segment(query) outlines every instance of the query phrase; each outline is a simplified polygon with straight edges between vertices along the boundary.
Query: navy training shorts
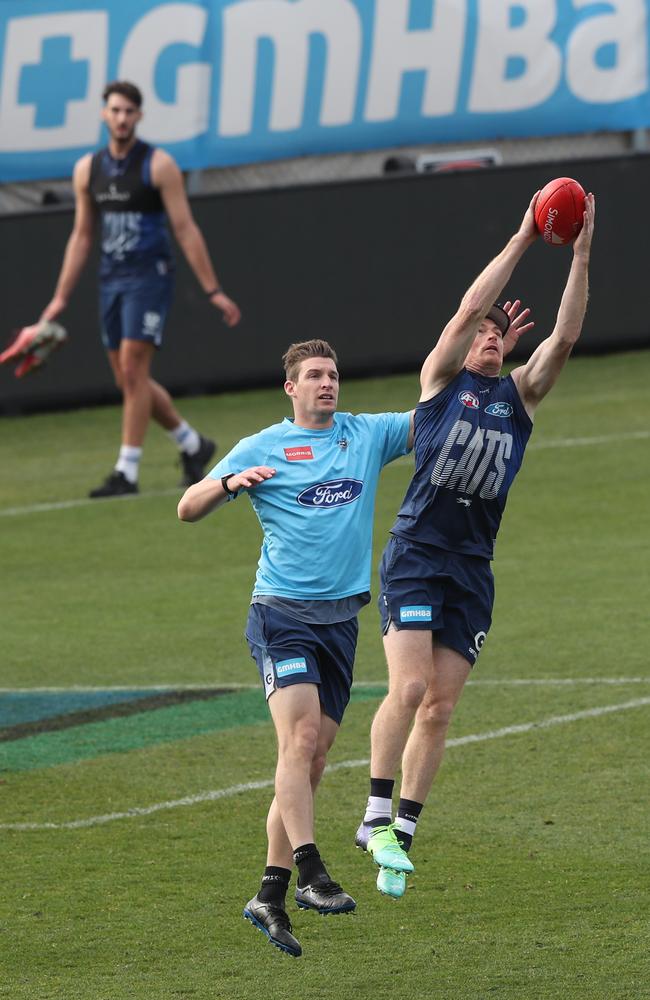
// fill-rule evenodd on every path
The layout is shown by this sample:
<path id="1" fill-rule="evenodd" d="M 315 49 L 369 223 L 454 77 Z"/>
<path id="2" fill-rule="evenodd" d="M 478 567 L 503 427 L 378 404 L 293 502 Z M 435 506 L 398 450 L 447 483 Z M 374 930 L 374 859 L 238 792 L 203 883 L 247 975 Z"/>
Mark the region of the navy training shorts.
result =
<path id="1" fill-rule="evenodd" d="M 103 345 L 108 350 L 118 350 L 122 339 L 137 340 L 152 343 L 157 349 L 161 346 L 164 327 L 172 301 L 174 276 L 165 263 L 160 261 L 162 270 L 155 265 L 119 278 L 103 279 L 100 284 L 100 317 Z"/>
<path id="2" fill-rule="evenodd" d="M 276 689 L 299 683 L 309 683 L 318 685 L 319 697 L 324 713 L 340 725 L 346 707 L 349 701 L 358 633 L 357 617 L 333 624 L 311 624 L 292 618 L 266 605 L 251 604 L 245 633 L 253 659 L 257 664 L 262 679 L 267 700 Z"/>
<path id="3" fill-rule="evenodd" d="M 473 666 L 490 629 L 494 596 L 494 581 L 490 561 L 484 557 L 455 554 L 440 548 L 392 535 L 384 551 L 380 566 L 380 592 L 378 602 L 383 635 L 392 624 L 396 629 L 431 630 L 439 644 L 455 650 Z"/>

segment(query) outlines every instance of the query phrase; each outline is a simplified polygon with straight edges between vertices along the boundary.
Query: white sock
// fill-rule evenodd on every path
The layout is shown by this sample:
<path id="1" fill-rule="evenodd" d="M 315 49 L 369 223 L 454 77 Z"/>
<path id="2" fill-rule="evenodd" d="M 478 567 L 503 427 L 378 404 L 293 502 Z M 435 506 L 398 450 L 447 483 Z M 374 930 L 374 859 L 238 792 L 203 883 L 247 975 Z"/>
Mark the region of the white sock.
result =
<path id="1" fill-rule="evenodd" d="M 122 445 L 119 453 L 118 460 L 115 466 L 115 470 L 123 473 L 126 479 L 131 483 L 136 483 L 138 479 L 139 465 L 142 453 L 142 448 L 128 445 Z"/>
<path id="2" fill-rule="evenodd" d="M 175 428 L 167 432 L 177 445 L 180 450 L 191 455 L 196 454 L 200 446 L 200 434 L 183 419 L 180 424 Z"/>
<path id="3" fill-rule="evenodd" d="M 411 821 L 403 817 L 398 816 L 395 821 L 395 828 L 400 830 L 408 834 L 413 837 L 416 829 L 417 821 Z"/>
<path id="4" fill-rule="evenodd" d="M 392 800 L 390 799 L 373 796 L 369 796 L 363 822 L 368 823 L 376 819 L 388 817 L 389 822 L 392 816 Z"/>

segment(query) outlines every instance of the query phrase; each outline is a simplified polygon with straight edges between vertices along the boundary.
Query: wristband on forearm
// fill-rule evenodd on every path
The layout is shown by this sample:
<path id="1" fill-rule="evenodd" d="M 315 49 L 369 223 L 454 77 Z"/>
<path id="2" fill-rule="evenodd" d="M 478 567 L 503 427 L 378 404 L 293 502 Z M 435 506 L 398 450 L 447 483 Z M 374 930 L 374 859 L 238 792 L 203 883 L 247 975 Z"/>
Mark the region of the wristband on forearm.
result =
<path id="1" fill-rule="evenodd" d="M 224 475 L 221 479 L 221 484 L 224 491 L 226 495 L 227 501 L 231 501 L 237 496 L 238 492 L 237 490 L 231 490 L 228 485 L 228 481 L 236 475 L 231 473 Z"/>

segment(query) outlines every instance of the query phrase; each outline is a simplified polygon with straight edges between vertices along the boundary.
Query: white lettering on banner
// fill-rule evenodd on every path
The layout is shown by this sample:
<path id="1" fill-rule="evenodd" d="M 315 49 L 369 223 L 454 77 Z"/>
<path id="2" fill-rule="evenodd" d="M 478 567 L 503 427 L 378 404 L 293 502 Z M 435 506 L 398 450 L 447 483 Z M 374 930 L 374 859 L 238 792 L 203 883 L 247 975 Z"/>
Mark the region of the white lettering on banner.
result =
<path id="1" fill-rule="evenodd" d="M 552 95 L 560 82 L 562 70 L 562 56 L 557 46 L 548 36 L 555 26 L 557 13 L 555 0 L 541 3 L 537 0 L 519 0 L 517 6 L 525 12 L 525 20 L 515 28 L 510 23 L 511 0 L 479 0 L 480 29 L 477 40 L 476 57 L 468 103 L 469 111 L 477 113 L 518 111 L 540 105 Z M 508 59 L 516 57 L 524 62 L 525 70 L 516 77 L 507 79 L 506 70 Z"/>
<path id="2" fill-rule="evenodd" d="M 385 135 L 393 143 L 440 137 L 440 126 L 433 119 L 457 115 L 452 128 L 470 138 L 485 127 L 502 136 L 511 134 L 508 113 L 524 112 L 532 135 L 540 121 L 558 120 L 558 131 L 613 127 L 650 126 L 647 102 L 650 75 L 648 41 L 649 0 L 473 0 L 431 0 L 416 7 L 431 11 L 427 27 L 412 27 L 416 5 L 412 0 L 193 0 L 143 4 L 117 0 L 93 10 L 79 0 L 57 0 L 57 7 L 69 2 L 70 10 L 42 14 L 47 0 L 6 0 L 0 7 L 0 155 L 42 152 L 10 168 L 17 177 L 51 176 L 48 165 L 64 171 L 68 156 L 97 145 L 101 136 L 101 92 L 108 74 L 135 80 L 145 93 L 145 113 L 139 133 L 153 143 L 188 143 L 178 154 L 195 165 L 256 160 L 272 145 L 272 156 L 319 152 L 333 144 L 327 129 L 354 126 L 336 136 L 337 148 L 362 148 L 377 138 L 376 123 L 393 123 Z M 403 81 L 413 71 L 423 78 L 421 102 Z M 166 60 L 166 53 L 178 44 L 193 48 L 197 54 Z M 254 121 L 256 107 L 268 109 L 269 124 Z M 294 133 L 285 144 L 284 135 L 268 144 L 269 133 Z M 311 120 L 311 108 L 318 107 L 318 129 Z M 221 141 L 249 136 L 244 143 Z M 404 89 L 404 115 L 399 114 Z M 486 127 L 486 114 L 496 116 Z M 56 149 L 66 155 L 48 157 Z"/>
<path id="3" fill-rule="evenodd" d="M 309 35 L 314 34 L 324 35 L 327 43 L 327 59 L 320 118 L 321 125 L 345 125 L 353 120 L 360 61 L 362 36 L 359 14 L 351 0 L 246 0 L 225 8 L 223 15 L 223 53 L 219 123 L 219 135 L 236 136 L 250 133 L 252 125 L 259 40 L 270 37 L 274 46 L 274 79 L 271 97 L 269 126 L 272 131 L 294 130 L 300 127 L 303 119 L 309 60 Z"/>
<path id="4" fill-rule="evenodd" d="M 376 0 L 371 64 L 365 112 L 367 121 L 387 121 L 397 117 L 403 76 L 407 71 L 418 70 L 427 73 L 423 96 L 422 114 L 433 117 L 452 113 L 456 107 L 461 69 L 466 21 L 466 5 L 448 1 L 435 3 L 435 17 L 433 27 L 428 30 L 408 30 L 409 0 Z"/>
<path id="5" fill-rule="evenodd" d="M 28 151 L 62 149 L 96 144 L 100 134 L 101 91 L 106 81 L 108 16 L 105 11 L 83 12 L 70 12 L 9 19 L 7 24 L 3 57 L 2 79 L 0 85 L 0 152 Z M 88 85 L 84 99 L 67 101 L 64 124 L 56 127 L 36 127 L 36 104 L 22 102 L 18 96 L 23 68 L 41 63 L 42 47 L 45 40 L 58 37 L 70 38 L 71 58 L 86 62 L 88 69 Z"/>
<path id="6" fill-rule="evenodd" d="M 208 14 L 205 8 L 197 4 L 169 3 L 152 9 L 137 22 L 126 39 L 119 66 L 118 78 L 131 80 L 140 86 L 146 96 L 145 106 L 146 114 L 138 130 L 143 138 L 157 142 L 171 142 L 192 139 L 204 133 L 208 126 L 212 66 L 208 63 L 194 63 L 180 66 L 176 73 L 174 103 L 161 101 L 156 94 L 155 77 L 158 60 L 163 52 L 171 45 L 183 43 L 199 47 L 203 42 Z"/>
<path id="7" fill-rule="evenodd" d="M 610 6 L 617 8 L 613 13 L 605 12 L 578 25 L 568 41 L 567 54 L 567 79 L 572 92 L 580 99 L 588 103 L 607 103 L 634 98 L 644 93 L 648 87 L 648 29 L 647 4 L 642 0 L 610 0 Z M 596 54 L 604 45 L 614 45 L 616 52 L 616 63 L 606 68 L 596 65 Z M 591 0 L 573 0 L 574 6 L 580 8 L 591 4 Z"/>

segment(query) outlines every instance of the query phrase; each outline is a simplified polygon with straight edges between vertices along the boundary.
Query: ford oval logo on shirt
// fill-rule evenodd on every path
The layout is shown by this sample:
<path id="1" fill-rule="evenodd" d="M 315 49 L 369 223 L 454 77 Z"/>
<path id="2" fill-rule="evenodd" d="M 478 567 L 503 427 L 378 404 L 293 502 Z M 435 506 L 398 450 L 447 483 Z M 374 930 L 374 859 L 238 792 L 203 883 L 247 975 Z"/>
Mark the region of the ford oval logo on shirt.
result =
<path id="1" fill-rule="evenodd" d="M 511 416 L 513 412 L 513 408 L 511 404 L 507 402 L 494 402 L 485 407 L 485 412 L 491 415 L 504 418 Z"/>
<path id="2" fill-rule="evenodd" d="M 345 505 L 353 502 L 361 495 L 364 482 L 352 479 L 338 479 L 312 486 L 302 492 L 296 499 L 301 506 L 329 508 Z"/>

